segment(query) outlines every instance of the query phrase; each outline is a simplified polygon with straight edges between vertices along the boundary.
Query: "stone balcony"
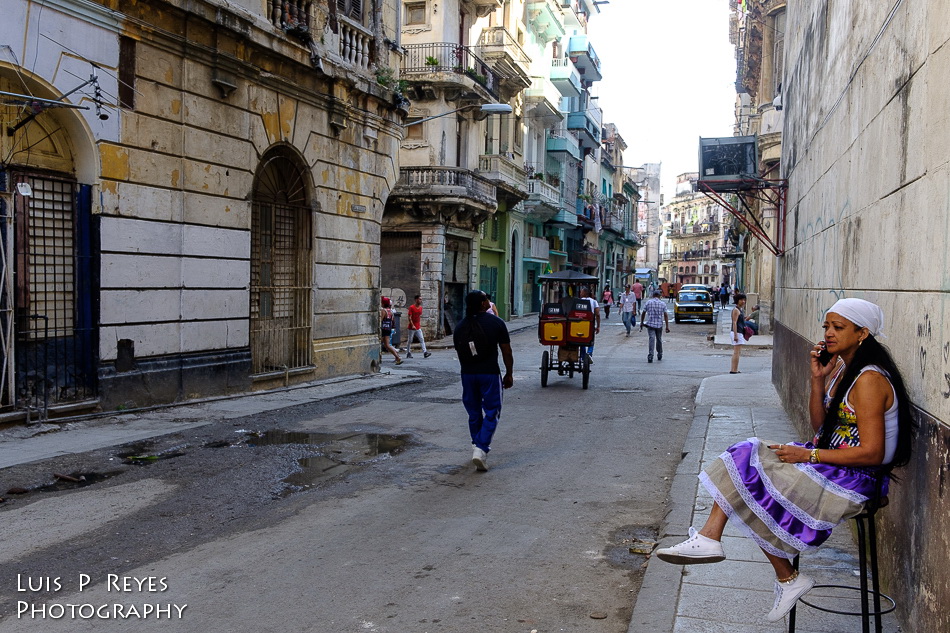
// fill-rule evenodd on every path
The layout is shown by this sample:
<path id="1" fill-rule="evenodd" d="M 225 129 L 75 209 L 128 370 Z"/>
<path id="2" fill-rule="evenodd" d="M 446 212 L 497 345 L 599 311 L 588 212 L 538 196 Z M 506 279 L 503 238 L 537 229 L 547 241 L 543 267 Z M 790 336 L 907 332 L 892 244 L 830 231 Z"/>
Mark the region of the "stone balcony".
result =
<path id="1" fill-rule="evenodd" d="M 468 169 L 451 167 L 401 167 L 399 177 L 389 199 L 394 206 L 402 210 L 409 219 L 418 222 L 434 222 L 452 224 L 471 229 L 493 214 L 497 208 L 497 190 L 493 183 Z"/>
<path id="2" fill-rule="evenodd" d="M 527 178 L 524 167 L 517 164 L 512 156 L 500 154 L 479 155 L 478 174 L 483 178 L 494 183 L 498 187 L 504 189 L 507 193 L 520 200 L 525 200 L 528 196 Z"/>
<path id="3" fill-rule="evenodd" d="M 547 221 L 553 218 L 559 211 L 562 205 L 560 192 L 559 188 L 538 179 L 528 179 L 527 183 L 528 191 L 528 197 L 525 203 L 525 208 L 530 215 L 542 221 Z"/>
<path id="4" fill-rule="evenodd" d="M 525 257 L 530 259 L 546 261 L 549 259 L 550 253 L 550 244 L 546 238 L 534 237 L 528 237 L 526 241 Z"/>

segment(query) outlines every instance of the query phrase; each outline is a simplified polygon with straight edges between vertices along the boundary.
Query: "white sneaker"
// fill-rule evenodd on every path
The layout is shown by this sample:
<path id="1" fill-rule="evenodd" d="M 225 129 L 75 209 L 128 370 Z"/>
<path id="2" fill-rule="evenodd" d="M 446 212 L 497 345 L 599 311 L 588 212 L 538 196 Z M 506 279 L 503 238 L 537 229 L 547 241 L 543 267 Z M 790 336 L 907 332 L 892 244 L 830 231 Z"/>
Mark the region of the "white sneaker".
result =
<path id="1" fill-rule="evenodd" d="M 473 453 L 472 462 L 475 466 L 477 471 L 487 471 L 487 453 L 481 449 L 475 446 Z"/>
<path id="2" fill-rule="evenodd" d="M 776 622 L 783 619 L 801 597 L 811 589 L 815 584 L 815 580 L 809 576 L 800 573 L 795 579 L 789 582 L 780 582 L 776 580 L 774 585 L 775 599 L 774 606 L 767 616 L 768 622 Z"/>
<path id="3" fill-rule="evenodd" d="M 688 539 L 671 547 L 658 549 L 656 553 L 657 557 L 669 563 L 685 565 L 690 564 L 715 563 L 726 559 L 721 542 L 702 535 L 690 526 Z"/>

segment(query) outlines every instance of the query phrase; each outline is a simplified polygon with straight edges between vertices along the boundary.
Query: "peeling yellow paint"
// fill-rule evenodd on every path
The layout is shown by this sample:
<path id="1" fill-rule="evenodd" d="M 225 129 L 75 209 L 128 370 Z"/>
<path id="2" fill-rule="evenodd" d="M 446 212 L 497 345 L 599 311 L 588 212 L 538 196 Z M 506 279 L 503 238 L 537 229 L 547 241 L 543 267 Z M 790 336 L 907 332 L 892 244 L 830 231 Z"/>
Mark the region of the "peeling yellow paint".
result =
<path id="1" fill-rule="evenodd" d="M 172 85 L 174 80 L 174 72 L 172 68 L 168 68 L 165 74 L 165 80 L 167 84 Z"/>
<path id="2" fill-rule="evenodd" d="M 101 184 L 101 189 L 104 193 L 117 194 L 117 182 L 113 181 L 103 181 Z"/>
<path id="3" fill-rule="evenodd" d="M 281 99 L 279 106 L 281 117 L 281 130 L 283 139 L 290 139 L 293 127 L 293 123 L 296 117 L 296 110 L 297 106 L 296 101 L 289 99 Z"/>
<path id="4" fill-rule="evenodd" d="M 224 211 L 226 213 L 230 213 L 231 209 L 230 210 L 230 206 L 225 206 Z"/>
<path id="5" fill-rule="evenodd" d="M 177 99 L 171 101 L 171 107 L 172 113 L 176 115 L 180 114 L 182 105 L 182 101 Z"/>
<path id="6" fill-rule="evenodd" d="M 128 181 L 130 177 L 130 162 L 128 149 L 107 143 L 100 144 L 100 153 L 102 161 L 102 178 L 123 181 Z"/>
<path id="7" fill-rule="evenodd" d="M 173 170 L 171 173 L 171 186 L 176 188 L 179 187 L 179 182 L 180 174 L 179 170 Z"/>
<path id="8" fill-rule="evenodd" d="M 276 112 L 261 112 L 261 116 L 264 127 L 269 140 L 272 143 L 276 142 L 281 139 L 280 132 L 281 127 L 280 122 L 280 115 Z"/>

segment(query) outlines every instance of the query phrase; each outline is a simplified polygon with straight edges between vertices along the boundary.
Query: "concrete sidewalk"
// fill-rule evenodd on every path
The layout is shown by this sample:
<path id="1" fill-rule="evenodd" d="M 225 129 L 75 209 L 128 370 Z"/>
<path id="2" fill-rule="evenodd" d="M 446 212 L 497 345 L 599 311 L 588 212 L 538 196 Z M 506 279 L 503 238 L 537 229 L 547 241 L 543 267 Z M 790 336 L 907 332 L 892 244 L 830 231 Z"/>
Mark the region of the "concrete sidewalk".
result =
<path id="1" fill-rule="evenodd" d="M 686 566 L 671 565 L 651 556 L 627 633 L 742 633 L 787 631 L 787 620 L 769 624 L 765 618 L 773 603 L 773 570 L 759 548 L 729 525 L 723 539 L 727 560 L 719 564 Z M 779 442 L 799 439 L 770 381 L 770 371 L 709 377 L 703 381 L 697 395 L 695 414 L 683 451 L 684 457 L 672 482 L 671 509 L 660 532 L 660 548 L 685 540 L 689 526 L 702 527 L 713 502 L 696 477 L 702 468 L 731 444 L 752 436 Z M 816 578 L 817 583 L 858 586 L 858 559 L 850 521 L 838 527 L 830 539 L 816 552 L 802 557 L 801 569 Z M 860 618 L 822 612 L 799 604 L 796 630 L 802 633 L 837 633 L 861 630 Z M 830 609 L 861 612 L 857 591 L 813 589 L 807 599 Z M 892 613 L 884 618 L 884 631 L 893 633 L 900 630 Z"/>

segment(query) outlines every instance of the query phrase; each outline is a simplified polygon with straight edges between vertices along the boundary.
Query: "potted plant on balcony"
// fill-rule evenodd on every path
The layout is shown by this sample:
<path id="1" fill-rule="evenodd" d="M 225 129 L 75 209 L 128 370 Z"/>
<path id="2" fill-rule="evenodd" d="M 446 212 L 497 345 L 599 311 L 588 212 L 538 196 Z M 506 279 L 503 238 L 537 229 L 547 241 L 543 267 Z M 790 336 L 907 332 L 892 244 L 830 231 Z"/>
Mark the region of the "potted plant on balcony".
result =
<path id="1" fill-rule="evenodd" d="M 468 76 L 481 85 L 485 87 L 487 79 L 485 75 L 479 74 L 474 68 L 470 67 L 463 72 Z"/>
<path id="2" fill-rule="evenodd" d="M 425 65 L 430 66 L 436 66 L 440 65 L 439 59 L 433 56 L 427 56 L 425 59 Z"/>

